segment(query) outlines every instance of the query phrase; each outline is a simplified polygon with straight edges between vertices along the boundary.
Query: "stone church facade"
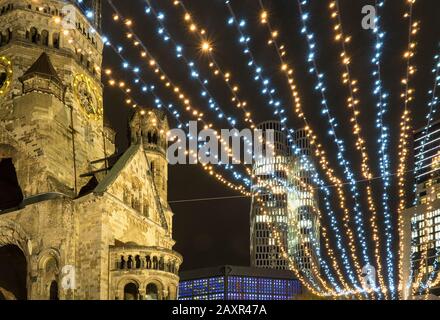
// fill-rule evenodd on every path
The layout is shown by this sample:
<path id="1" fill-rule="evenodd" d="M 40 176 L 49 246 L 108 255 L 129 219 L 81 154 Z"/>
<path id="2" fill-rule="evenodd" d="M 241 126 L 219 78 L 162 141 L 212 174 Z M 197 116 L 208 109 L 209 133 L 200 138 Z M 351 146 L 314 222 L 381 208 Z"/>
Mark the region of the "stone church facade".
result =
<path id="1" fill-rule="evenodd" d="M 65 7 L 67 1 L 55 0 L 30 1 L 26 0 L 0 0 L 0 299 L 177 299 L 178 273 L 183 258 L 172 249 L 175 243 L 172 237 L 172 212 L 167 201 L 167 183 L 166 136 L 168 125 L 165 115 L 155 110 L 137 110 L 130 122 L 130 147 L 123 153 L 118 155 L 114 145 L 115 133 L 104 123 L 101 73 L 103 42 L 97 28 L 74 6 Z M 73 28 L 64 29 L 66 20 Z"/>

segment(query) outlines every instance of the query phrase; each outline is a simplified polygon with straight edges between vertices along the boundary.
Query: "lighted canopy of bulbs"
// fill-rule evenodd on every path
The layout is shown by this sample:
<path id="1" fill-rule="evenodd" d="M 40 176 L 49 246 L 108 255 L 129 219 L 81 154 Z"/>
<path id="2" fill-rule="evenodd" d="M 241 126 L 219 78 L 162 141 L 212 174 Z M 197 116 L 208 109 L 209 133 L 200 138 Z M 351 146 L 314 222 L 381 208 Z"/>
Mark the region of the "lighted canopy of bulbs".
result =
<path id="1" fill-rule="evenodd" d="M 341 49 L 340 54 L 342 70 L 342 82 L 347 88 L 349 92 L 347 99 L 347 108 L 352 111 L 352 116 L 350 120 L 352 124 L 353 131 L 356 141 L 356 149 L 360 152 L 361 158 L 361 168 L 362 174 L 365 179 L 369 180 L 366 186 L 366 190 L 368 203 L 368 207 L 372 215 L 371 220 L 371 226 L 373 237 L 373 241 L 375 245 L 374 256 L 376 260 L 377 273 L 381 290 L 386 296 L 387 291 L 382 272 L 382 268 L 379 233 L 377 222 L 377 214 L 376 205 L 373 199 L 371 184 L 371 180 L 373 175 L 369 166 L 369 159 L 367 150 L 365 144 L 365 140 L 361 134 L 362 129 L 358 121 L 360 100 L 358 97 L 359 88 L 357 87 L 358 81 L 352 78 L 350 67 L 352 60 L 348 52 L 347 47 L 351 41 L 351 37 L 345 34 L 341 18 L 338 0 L 329 2 L 330 13 L 334 26 L 335 40 L 341 44 Z M 359 236 L 359 240 L 362 245 L 363 251 L 363 261 L 364 265 L 370 265 L 370 260 L 367 254 L 368 250 L 366 242 L 364 229 L 362 223 L 363 217 L 360 215 L 355 218 L 357 224 L 362 228 Z"/>
<path id="2" fill-rule="evenodd" d="M 337 177 L 318 138 L 303 111 L 299 92 L 299 88 L 287 59 L 288 52 L 285 46 L 279 44 L 280 31 L 273 29 L 270 22 L 270 14 L 264 7 L 263 1 L 259 0 L 261 8 L 260 22 L 267 27 L 270 35 L 267 44 L 274 47 L 280 61 L 280 72 L 285 75 L 291 90 L 295 113 L 305 124 L 306 131 L 321 169 L 332 186 L 326 186 L 312 164 L 315 187 L 308 186 L 313 190 L 319 189 L 324 200 L 325 211 L 344 271 L 340 267 L 325 227 L 321 227 L 327 257 L 331 259 L 332 271 L 320 255 L 317 243 L 313 245 L 319 257 L 319 265 L 312 266 L 313 278 L 295 269 L 295 263 L 280 243 L 281 249 L 291 268 L 307 288 L 317 295 L 334 296 L 353 294 L 360 298 L 365 297 L 366 292 L 362 287 L 361 265 L 357 254 L 358 244 L 361 248 L 363 264 L 370 264 L 363 220 L 366 215 L 361 208 L 355 175 L 346 157 L 344 140 L 337 136 L 337 120 L 332 115 L 326 96 L 325 75 L 319 71 L 317 61 L 317 44 L 308 24 L 311 18 L 307 0 L 297 0 L 301 14 L 302 30 L 309 50 L 306 60 L 310 67 L 309 71 L 316 76 L 316 91 L 321 97 L 321 110 L 329 126 L 329 131 L 338 149 L 338 163 L 343 169 L 346 182 Z M 375 0 L 377 14 L 376 23 L 373 33 L 375 39 L 372 62 L 373 69 L 374 91 L 377 101 L 376 125 L 379 133 L 378 147 L 380 177 L 383 182 L 382 210 L 384 221 L 387 256 L 386 260 L 387 282 L 382 267 L 377 211 L 380 204 L 375 203 L 370 183 L 366 188 L 368 209 L 371 214 L 370 225 L 374 242 L 375 266 L 378 272 L 379 288 L 374 289 L 371 297 L 384 298 L 395 298 L 394 263 L 391 215 L 389 204 L 390 177 L 389 134 L 384 118 L 388 108 L 388 96 L 381 80 L 381 61 L 385 35 L 380 22 L 384 1 Z M 402 81 L 403 110 L 399 146 L 399 165 L 397 174 L 399 191 L 398 224 L 399 230 L 398 293 L 403 287 L 403 224 L 402 213 L 406 206 L 405 197 L 408 151 L 411 123 L 410 111 L 414 97 L 414 90 L 410 84 L 416 69 L 412 62 L 416 47 L 415 37 L 419 29 L 419 23 L 413 20 L 413 7 L 416 0 L 406 0 L 408 9 L 404 16 L 408 21 L 408 47 L 403 56 L 406 61 L 406 73 Z M 361 170 L 364 181 L 370 182 L 374 178 L 365 142 L 358 119 L 361 106 L 357 81 L 353 79 L 350 68 L 352 61 L 348 52 L 351 36 L 344 34 L 338 0 L 331 0 L 329 6 L 336 41 L 341 47 L 342 83 L 348 88 L 347 107 L 352 113 L 351 121 L 356 141 L 356 147 L 362 159 Z M 195 17 L 181 1 L 171 0 L 175 6 L 182 10 L 182 21 L 198 43 L 203 57 L 208 59 L 208 65 L 213 77 L 220 77 L 231 93 L 231 102 L 243 111 L 243 121 L 253 127 L 254 123 L 246 102 L 239 95 L 240 84 L 233 80 L 233 74 L 217 62 L 215 55 L 216 49 L 207 36 L 207 31 L 197 23 Z M 230 0 L 225 0 L 225 4 L 231 14 L 226 23 L 236 28 L 242 53 L 248 60 L 248 66 L 253 78 L 261 84 L 261 94 L 273 109 L 274 115 L 278 116 L 291 142 L 294 131 L 286 127 L 287 116 L 283 101 L 276 97 L 277 92 L 269 77 L 264 75 L 264 65 L 256 61 L 249 44 L 253 39 L 246 28 L 247 22 L 235 14 Z M 176 95 L 184 111 L 203 122 L 204 112 L 193 107 L 189 95 L 173 82 L 132 29 L 133 20 L 122 17 L 113 4 L 114 13 L 113 20 L 122 23 L 127 30 L 126 38 L 139 49 L 146 66 L 157 76 L 158 81 Z M 173 44 L 176 58 L 183 60 L 190 72 L 190 78 L 197 80 L 202 89 L 201 94 L 207 101 L 207 109 L 217 113 L 219 120 L 226 120 L 230 126 L 235 127 L 236 119 L 224 113 L 207 88 L 209 81 L 201 78 L 196 62 L 187 58 L 183 48 L 168 32 L 164 22 L 165 14 L 152 8 L 150 1 L 146 0 L 145 14 L 155 17 L 158 27 L 158 35 L 165 41 Z M 246 186 L 231 183 L 220 174 L 215 172 L 213 166 L 205 164 L 204 169 L 227 186 L 246 195 L 252 196 L 245 188 L 250 185 L 250 179 L 234 171 L 234 177 Z M 141 92 L 152 92 L 157 108 L 165 107 L 182 125 L 179 112 L 173 104 L 164 104 L 154 91 L 155 85 L 147 85 L 139 75 L 135 80 Z M 329 199 L 334 188 L 339 199 L 339 208 L 343 213 L 342 221 L 349 250 L 345 248 L 339 224 Z M 126 96 L 126 103 L 134 108 L 139 106 L 130 95 L 131 90 L 124 82 L 109 78 L 109 84 L 120 88 Z M 440 278 L 432 273 L 425 283 L 418 278 L 412 292 L 425 290 L 432 285 L 440 282 Z M 348 185 L 355 203 L 352 209 L 357 230 L 353 232 L 350 227 L 351 211 L 346 204 L 347 197 L 343 187 Z M 435 94 L 438 83 L 439 62 L 435 69 L 435 82 L 428 120 L 428 128 L 438 102 Z M 138 74 L 145 67 L 133 67 L 121 56 L 123 68 Z M 270 225 L 276 241 L 280 242 L 280 235 L 275 225 Z M 109 44 L 120 55 L 124 47 Z M 322 277 L 319 267 L 323 268 L 328 284 Z M 205 123 L 205 127 L 213 128 L 213 124 Z M 105 70 L 108 76 L 112 75 L 112 70 Z M 333 271 L 336 275 L 339 283 L 334 278 Z M 253 178 L 251 174 L 248 170 L 248 177 Z"/>
<path id="3" fill-rule="evenodd" d="M 381 74 L 382 64 L 383 49 L 385 42 L 385 33 L 382 29 L 381 24 L 381 16 L 385 3 L 383 0 L 375 0 L 375 7 L 377 15 L 375 21 L 375 26 L 373 30 L 373 34 L 375 39 L 374 46 L 374 53 L 371 62 L 374 67 L 372 74 L 374 82 L 373 94 L 377 100 L 376 105 L 377 109 L 376 118 L 376 126 L 379 135 L 378 144 L 378 153 L 380 174 L 383 184 L 383 191 L 381 196 L 382 200 L 382 206 L 385 229 L 386 247 L 386 261 L 388 276 L 388 283 L 392 296 L 394 297 L 395 288 L 394 281 L 394 256 L 392 246 L 393 241 L 391 217 L 389 200 L 390 174 L 390 163 L 388 147 L 389 147 L 389 130 L 384 121 L 384 117 L 388 110 L 388 94 L 383 87 Z"/>
<path id="4" fill-rule="evenodd" d="M 403 86 L 403 91 L 401 95 L 403 102 L 403 113 L 401 117 L 400 128 L 400 135 L 398 149 L 399 164 L 398 167 L 398 180 L 399 196 L 398 217 L 399 251 L 398 273 L 399 271 L 398 288 L 400 294 L 404 290 L 403 268 L 404 250 L 405 236 L 409 236 L 404 233 L 404 225 L 403 212 L 406 207 L 406 179 L 407 163 L 409 152 L 409 138 L 411 134 L 411 123 L 410 110 L 414 97 L 414 89 L 410 87 L 410 82 L 416 72 L 416 68 L 412 64 L 412 60 L 415 54 L 416 47 L 415 36 L 419 30 L 419 23 L 413 19 L 413 7 L 416 0 L 407 0 L 408 10 L 403 16 L 408 20 L 408 42 L 407 49 L 404 53 L 403 56 L 406 61 L 406 73 L 401 82 Z"/>

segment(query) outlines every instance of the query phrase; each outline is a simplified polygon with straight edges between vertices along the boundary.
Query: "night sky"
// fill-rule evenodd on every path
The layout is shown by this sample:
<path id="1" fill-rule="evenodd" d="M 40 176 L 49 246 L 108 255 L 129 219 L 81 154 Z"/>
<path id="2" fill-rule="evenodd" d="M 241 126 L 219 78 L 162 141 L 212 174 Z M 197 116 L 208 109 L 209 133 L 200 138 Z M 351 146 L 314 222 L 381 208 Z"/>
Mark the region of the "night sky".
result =
<path id="1" fill-rule="evenodd" d="M 249 265 L 249 228 L 250 198 L 171 204 L 175 215 L 174 229 L 175 247 L 184 257 L 183 270 L 226 264 Z M 226 24 L 229 15 L 223 0 L 189 0 L 184 2 L 198 24 L 206 29 L 213 44 L 215 57 L 223 69 L 232 73 L 232 77 L 240 86 L 240 96 L 246 100 L 256 122 L 273 119 L 271 107 L 266 104 L 266 98 L 260 94 L 260 84 L 255 82 L 239 45 L 235 28 Z M 280 0 L 265 0 L 264 4 L 270 14 L 272 26 L 280 32 L 279 41 L 287 47 L 287 59 L 294 70 L 304 108 L 312 126 L 323 141 L 333 166 L 340 173 L 332 143 L 327 133 L 327 125 L 320 113 L 320 100 L 314 89 L 314 77 L 308 73 L 306 58 L 306 42 L 300 34 L 300 19 L 296 1 Z M 375 176 L 379 175 L 377 152 L 378 133 L 375 127 L 375 100 L 372 94 L 373 87 L 371 58 L 373 54 L 374 39 L 371 32 L 361 28 L 362 7 L 375 1 L 361 0 L 340 0 L 344 32 L 354 37 L 348 51 L 352 56 L 351 75 L 360 82 L 360 121 L 370 157 L 370 164 Z M 345 102 L 349 91 L 341 84 L 340 44 L 333 42 L 333 33 L 328 6 L 329 0 L 312 0 L 311 23 L 319 48 L 317 60 L 321 71 L 325 73 L 329 105 L 339 124 L 339 136 L 345 139 L 349 158 L 357 179 L 360 179 L 360 160 L 354 148 L 354 141 Z M 406 1 L 387 0 L 383 26 L 386 34 L 382 75 L 385 89 L 390 95 L 390 109 L 385 118 L 391 129 L 391 153 L 393 172 L 397 169 L 397 145 L 399 121 L 403 106 L 400 96 L 402 89 L 400 82 L 406 67 L 401 54 L 406 50 L 408 23 L 402 18 Z M 194 105 L 204 112 L 208 119 L 217 119 L 208 111 L 206 102 L 200 96 L 201 89 L 190 77 L 186 65 L 175 57 L 175 49 L 171 43 L 165 43 L 157 34 L 158 26 L 154 17 L 144 14 L 145 0 L 113 1 L 124 16 L 134 20 L 133 28 L 173 81 L 188 93 Z M 421 22 L 415 64 L 418 70 L 413 82 L 416 90 L 416 101 L 413 107 L 414 129 L 423 126 L 427 110 L 428 92 L 433 86 L 432 70 L 434 53 L 440 40 L 440 2 L 436 0 L 418 0 L 415 7 L 414 17 Z M 270 78 L 284 107 L 288 110 L 289 127 L 300 129 L 303 125 L 294 114 L 291 95 L 280 69 L 279 61 L 274 49 L 266 44 L 269 35 L 265 26 L 259 23 L 260 9 L 257 0 L 232 0 L 232 5 L 237 16 L 247 20 L 245 32 L 253 38 L 250 44 L 257 62 L 263 67 L 265 75 Z M 200 44 L 184 26 L 182 9 L 173 6 L 171 0 L 152 1 L 154 9 L 165 13 L 165 24 L 175 40 L 184 46 L 186 56 L 196 63 L 202 77 L 210 80 L 208 88 L 224 111 L 237 117 L 239 128 L 245 128 L 240 112 L 235 111 L 229 100 L 230 94 L 222 80 L 213 78 L 207 67 L 207 60 L 200 51 Z M 238 195 L 206 174 L 199 165 L 170 166 L 169 179 L 169 201 Z M 103 34 L 108 35 L 113 44 L 124 44 L 124 52 L 131 64 L 142 68 L 142 77 L 157 87 L 157 92 L 164 101 L 179 106 L 173 94 L 159 86 L 157 78 L 140 58 L 139 53 L 126 39 L 123 26 L 112 21 L 112 10 L 105 0 Z M 132 112 L 124 103 L 124 95 L 116 89 L 105 86 L 105 98 L 106 118 L 118 134 L 117 142 L 120 153 L 127 147 L 127 132 L 128 120 Z M 107 48 L 104 53 L 104 68 L 111 67 L 116 77 L 130 83 L 133 79 L 132 74 L 122 68 L 122 62 L 112 50 Z M 153 106 L 152 96 L 142 94 L 133 83 L 133 93 L 142 106 Z M 381 180 L 373 183 L 376 201 L 380 202 Z M 397 188 L 393 179 L 393 214 L 395 211 Z M 225 122 L 215 121 L 217 128 L 228 128 Z M 338 217 L 343 214 L 335 206 Z M 182 111 L 182 120 L 189 120 Z"/>

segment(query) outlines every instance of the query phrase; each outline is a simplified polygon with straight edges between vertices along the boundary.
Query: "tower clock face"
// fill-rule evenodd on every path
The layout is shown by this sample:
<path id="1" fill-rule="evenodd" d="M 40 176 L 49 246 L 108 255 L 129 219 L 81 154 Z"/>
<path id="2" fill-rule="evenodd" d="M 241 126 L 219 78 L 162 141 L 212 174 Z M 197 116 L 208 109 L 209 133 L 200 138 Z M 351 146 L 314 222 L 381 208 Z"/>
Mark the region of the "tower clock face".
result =
<path id="1" fill-rule="evenodd" d="M 102 100 L 101 100 L 98 89 L 94 84 L 91 79 L 84 75 L 79 75 L 75 77 L 74 84 L 74 94 L 77 101 L 81 107 L 86 113 L 89 117 L 93 117 L 97 119 L 101 119 L 103 114 Z"/>
<path id="2" fill-rule="evenodd" d="M 12 65 L 11 61 L 7 58 L 3 56 L 0 56 L 0 97 L 5 95 L 8 91 L 9 88 L 12 80 L 12 73 L 13 73 L 12 69 Z"/>

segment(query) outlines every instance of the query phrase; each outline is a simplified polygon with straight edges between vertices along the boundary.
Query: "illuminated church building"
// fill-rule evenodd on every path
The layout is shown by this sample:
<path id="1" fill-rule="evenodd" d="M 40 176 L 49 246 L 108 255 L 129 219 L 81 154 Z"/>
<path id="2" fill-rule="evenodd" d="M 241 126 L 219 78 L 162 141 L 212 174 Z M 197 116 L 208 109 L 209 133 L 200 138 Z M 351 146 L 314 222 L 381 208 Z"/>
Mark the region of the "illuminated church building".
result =
<path id="1" fill-rule="evenodd" d="M 131 145 L 122 155 L 116 156 L 114 143 L 115 133 L 104 124 L 101 73 L 103 42 L 99 33 L 101 12 L 99 0 L 94 1 L 94 21 L 90 22 L 74 5 L 66 12 L 67 1 L 55 0 L 0 0 L 0 262 L 0 299 L 176 299 L 178 283 L 178 271 L 183 258 L 172 249 L 175 243 L 172 236 L 172 212 L 167 201 L 167 185 L 166 134 L 168 126 L 165 114 L 152 110 L 137 111 L 130 122 Z M 62 25 L 67 20 L 74 27 L 64 33 Z"/>

